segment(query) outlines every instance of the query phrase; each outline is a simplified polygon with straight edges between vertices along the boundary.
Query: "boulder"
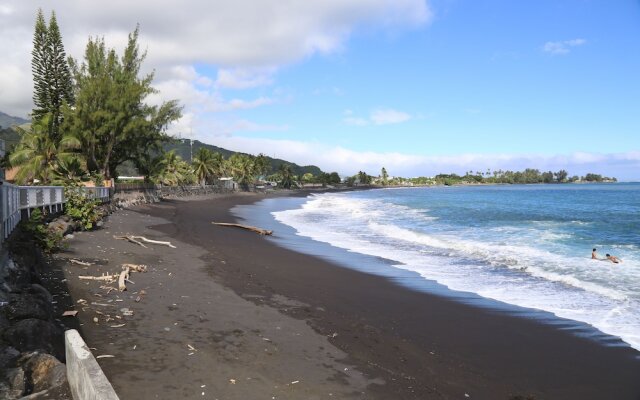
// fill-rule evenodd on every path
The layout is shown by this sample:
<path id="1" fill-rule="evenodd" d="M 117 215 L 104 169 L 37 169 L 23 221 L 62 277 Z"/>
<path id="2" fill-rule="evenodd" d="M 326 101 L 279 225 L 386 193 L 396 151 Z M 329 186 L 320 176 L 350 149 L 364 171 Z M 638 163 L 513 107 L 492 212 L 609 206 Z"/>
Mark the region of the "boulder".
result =
<path id="1" fill-rule="evenodd" d="M 21 398 L 25 391 L 25 376 L 24 371 L 20 368 L 10 368 L 0 372 L 0 399 L 13 400 Z"/>
<path id="2" fill-rule="evenodd" d="M 47 229 L 51 232 L 59 234 L 62 236 L 71 233 L 75 230 L 76 226 L 75 222 L 69 219 L 65 218 L 58 218 L 48 224 Z"/>
<path id="3" fill-rule="evenodd" d="M 0 344 L 0 372 L 7 369 L 16 367 L 16 362 L 20 354 L 14 347 L 3 344 Z"/>
<path id="4" fill-rule="evenodd" d="M 29 353 L 22 358 L 20 362 L 26 374 L 30 389 L 35 393 L 53 388 L 61 385 L 67 382 L 66 373 L 66 366 L 53 356 L 49 354 L 36 352 Z"/>
<path id="5" fill-rule="evenodd" d="M 35 295 L 48 302 L 48 303 L 52 303 L 53 299 L 53 297 L 48 290 L 41 285 L 36 283 L 34 283 L 27 289 L 27 293 Z"/>
<path id="6" fill-rule="evenodd" d="M 64 360 L 64 338 L 62 329 L 61 329 L 51 322 L 38 319 L 30 318 L 18 321 L 12 326 L 8 328 L 4 331 L 2 336 L 5 342 L 22 352 L 39 350 L 46 353 L 53 354 L 61 360 Z"/>
<path id="7" fill-rule="evenodd" d="M 33 294 L 28 291 L 18 293 L 14 293 L 10 294 L 9 304 L 3 308 L 4 314 L 11 320 L 35 319 L 48 320 L 52 317 L 53 309 L 51 302 L 46 300 L 43 294 L 39 293 Z M 46 291 L 44 288 L 41 289 Z"/>

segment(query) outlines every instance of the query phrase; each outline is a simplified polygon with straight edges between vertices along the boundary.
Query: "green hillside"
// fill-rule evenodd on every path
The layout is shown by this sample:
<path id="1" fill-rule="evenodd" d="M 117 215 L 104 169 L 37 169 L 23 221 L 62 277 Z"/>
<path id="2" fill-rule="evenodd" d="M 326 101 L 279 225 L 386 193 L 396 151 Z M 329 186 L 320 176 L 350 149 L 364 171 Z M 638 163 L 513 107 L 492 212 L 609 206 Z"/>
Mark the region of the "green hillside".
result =
<path id="1" fill-rule="evenodd" d="M 165 146 L 165 150 L 169 151 L 173 150 L 185 160 L 190 162 L 191 150 L 195 155 L 199 147 L 204 147 L 209 149 L 212 151 L 221 153 L 226 159 L 237 152 L 232 151 L 212 145 L 206 144 L 196 140 L 193 141 L 192 148 L 188 139 L 179 139 L 174 143 Z M 267 172 L 270 174 L 277 171 L 281 164 L 286 163 L 290 164 L 293 172 L 296 175 L 302 175 L 306 173 L 310 173 L 314 175 L 318 175 L 322 172 L 320 168 L 312 165 L 306 166 L 300 166 L 294 163 L 289 162 L 285 160 L 272 158 L 267 156 L 271 166 L 271 172 Z"/>
<path id="2" fill-rule="evenodd" d="M 165 146 L 166 151 L 175 150 L 177 154 L 181 156 L 183 160 L 190 161 L 192 150 L 194 155 L 200 147 L 205 147 L 212 151 L 221 153 L 226 159 L 237 152 L 215 146 L 203 143 L 197 140 L 193 140 L 192 147 L 188 139 L 179 139 L 174 142 Z M 8 127 L 15 125 L 22 125 L 30 121 L 18 117 L 14 117 L 0 111 L 0 139 L 4 140 L 6 149 L 10 150 L 15 144 L 19 142 L 19 135 L 12 129 Z M 272 158 L 267 156 L 271 166 L 271 171 L 267 172 L 270 174 L 277 171 L 281 164 L 286 163 L 290 164 L 294 175 L 302 175 L 306 173 L 310 173 L 314 175 L 319 175 L 322 171 L 316 166 L 311 165 L 307 166 L 302 166 L 289 162 L 285 160 Z M 135 175 L 136 173 L 131 163 L 126 163 L 118 169 L 121 175 Z"/>
<path id="3" fill-rule="evenodd" d="M 7 114 L 0 111 L 0 129 L 4 128 L 8 128 L 14 125 L 21 125 L 25 123 L 30 122 L 28 120 L 18 117 L 11 116 Z"/>
<path id="4" fill-rule="evenodd" d="M 10 128 L 0 128 L 0 140 L 3 140 L 5 143 L 5 148 L 7 151 L 13 148 L 13 146 L 19 142 L 20 138 L 17 132 Z"/>

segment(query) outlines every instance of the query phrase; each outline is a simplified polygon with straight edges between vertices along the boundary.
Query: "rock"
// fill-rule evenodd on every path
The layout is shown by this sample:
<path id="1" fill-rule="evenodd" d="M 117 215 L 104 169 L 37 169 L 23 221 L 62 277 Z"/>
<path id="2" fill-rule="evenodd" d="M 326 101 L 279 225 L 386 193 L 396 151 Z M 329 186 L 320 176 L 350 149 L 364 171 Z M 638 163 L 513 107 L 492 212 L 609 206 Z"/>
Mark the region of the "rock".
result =
<path id="1" fill-rule="evenodd" d="M 55 233 L 59 233 L 62 236 L 73 232 L 75 228 L 75 223 L 72 221 L 68 221 L 62 218 L 58 218 L 48 224 L 48 230 Z"/>
<path id="2" fill-rule="evenodd" d="M 44 294 L 40 293 L 33 294 L 26 292 L 23 293 L 11 294 L 9 304 L 4 307 L 3 310 L 8 319 L 12 320 L 35 319 L 48 320 L 52 317 L 53 309 L 52 304 L 44 298 Z M 41 289 L 46 291 L 44 288 Z"/>
<path id="3" fill-rule="evenodd" d="M 20 368 L 11 368 L 0 372 L 0 399 L 12 400 L 21 398 L 25 391 L 25 376 L 24 371 Z"/>
<path id="4" fill-rule="evenodd" d="M 68 234 L 63 237 L 66 239 L 73 239 L 75 236 L 72 234 Z"/>
<path id="5" fill-rule="evenodd" d="M 16 349 L 10 346 L 6 345 L 0 345 L 0 372 L 7 369 L 16 367 L 16 362 L 20 354 Z"/>
<path id="6" fill-rule="evenodd" d="M 46 353 L 52 354 L 62 360 L 64 359 L 64 344 L 63 331 L 51 322 L 38 319 L 31 318 L 21 320 L 5 330 L 2 336 L 5 342 L 22 352 L 39 350 Z"/>
<path id="7" fill-rule="evenodd" d="M 49 354 L 34 352 L 36 353 L 30 353 L 22 358 L 20 362 L 22 365 L 28 379 L 31 388 L 34 393 L 50 389 L 61 385 L 67 382 L 66 373 L 66 366 L 53 356 Z"/>
<path id="8" fill-rule="evenodd" d="M 39 296 L 41 298 L 49 303 L 52 303 L 53 299 L 53 297 L 48 290 L 39 284 L 34 284 L 30 285 L 32 286 L 27 290 L 28 293 Z"/>

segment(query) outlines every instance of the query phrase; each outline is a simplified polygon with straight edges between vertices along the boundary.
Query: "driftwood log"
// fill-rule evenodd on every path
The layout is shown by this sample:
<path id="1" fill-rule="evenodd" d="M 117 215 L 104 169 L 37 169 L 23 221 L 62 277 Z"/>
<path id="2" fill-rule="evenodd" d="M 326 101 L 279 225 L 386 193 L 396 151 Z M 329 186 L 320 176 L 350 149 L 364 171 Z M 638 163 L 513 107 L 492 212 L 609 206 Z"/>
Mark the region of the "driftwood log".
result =
<path id="1" fill-rule="evenodd" d="M 271 230 L 267 230 L 251 226 L 233 223 L 211 222 L 215 225 L 223 226 L 236 227 L 252 231 L 261 235 L 272 235 L 273 231 Z"/>
<path id="2" fill-rule="evenodd" d="M 84 280 L 88 280 L 105 281 L 109 282 L 114 281 L 118 278 L 118 275 L 104 275 L 100 276 L 78 276 L 79 279 Z"/>
<path id="3" fill-rule="evenodd" d="M 113 238 L 121 240 L 126 240 L 130 242 L 138 245 L 142 247 L 147 248 L 142 242 L 153 244 L 164 245 L 173 248 L 177 248 L 168 241 L 160 241 L 148 239 L 143 236 L 132 235 L 116 236 L 114 234 Z"/>

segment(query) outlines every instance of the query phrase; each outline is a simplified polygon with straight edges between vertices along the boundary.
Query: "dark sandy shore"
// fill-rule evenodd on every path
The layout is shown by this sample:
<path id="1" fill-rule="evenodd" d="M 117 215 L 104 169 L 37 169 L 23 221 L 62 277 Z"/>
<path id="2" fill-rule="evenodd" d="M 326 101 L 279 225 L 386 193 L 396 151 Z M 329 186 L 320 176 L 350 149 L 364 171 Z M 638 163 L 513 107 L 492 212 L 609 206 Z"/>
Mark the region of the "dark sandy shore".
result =
<path id="1" fill-rule="evenodd" d="M 98 360 L 122 399 L 314 399 L 337 398 L 398 399 L 640 399 L 640 353 L 627 347 L 609 347 L 552 326 L 469 306 L 429 294 L 411 291 L 378 276 L 368 275 L 275 246 L 260 236 L 244 230 L 211 225 L 211 221 L 235 222 L 228 211 L 233 205 L 257 201 L 257 196 L 233 196 L 194 201 L 172 201 L 116 212 L 101 230 L 77 234 L 66 253 L 58 254 L 56 264 L 63 270 L 72 296 L 58 306 L 80 310 L 77 319 L 68 319 L 69 326 L 77 326 L 96 356 L 111 355 Z M 128 292 L 107 291 L 100 282 L 78 280 L 78 276 L 117 272 L 125 262 L 149 265 L 149 272 L 132 274 Z M 149 245 L 146 249 L 112 237 L 124 233 L 143 235 L 150 239 L 169 240 L 179 248 Z M 87 267 L 69 264 L 69 257 L 96 263 Z M 124 315 L 127 307 L 134 315 Z"/>

